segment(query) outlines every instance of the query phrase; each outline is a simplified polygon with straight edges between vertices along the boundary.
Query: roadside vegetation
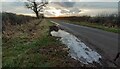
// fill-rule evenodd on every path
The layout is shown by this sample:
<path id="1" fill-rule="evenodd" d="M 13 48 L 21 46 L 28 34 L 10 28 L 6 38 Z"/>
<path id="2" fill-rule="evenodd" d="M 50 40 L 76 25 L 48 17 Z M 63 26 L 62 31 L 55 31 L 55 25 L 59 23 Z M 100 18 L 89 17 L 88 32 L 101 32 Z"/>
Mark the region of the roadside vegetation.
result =
<path id="1" fill-rule="evenodd" d="M 24 23 L 20 22 L 22 23 L 16 24 L 12 24 L 12 23 L 11 21 L 14 20 L 13 21 L 17 19 L 18 18 L 12 19 L 12 20 L 10 18 L 6 19 L 7 20 L 3 19 L 3 22 L 6 23 L 2 25 L 4 25 L 4 30 L 2 30 L 2 66 L 5 67 L 79 67 L 83 65 L 80 62 L 73 59 L 68 56 L 68 50 L 66 50 L 66 46 L 64 45 L 58 40 L 56 40 L 60 38 L 49 36 L 49 26 L 50 26 L 54 25 L 49 21 L 47 19 L 43 19 L 41 23 L 38 22 L 41 20 L 37 19 L 31 19 L 30 17 L 30 20 Z M 5 14 L 8 18 L 10 16 L 6 14 Z M 15 16 L 19 17 L 18 15 L 11 16 L 14 17 Z M 21 20 L 24 20 L 24 18 L 21 18 Z M 18 22 L 12 22 L 15 23 L 17 23 Z M 3 15 L 4 17 L 4 14 Z"/>
<path id="2" fill-rule="evenodd" d="M 119 16 L 116 14 L 107 14 L 109 15 L 106 14 L 104 15 L 99 15 L 94 17 L 86 16 L 80 16 L 78 17 L 74 16 L 68 17 L 59 17 L 54 19 L 58 19 L 63 20 L 66 22 L 79 25 L 83 26 L 87 26 L 90 27 L 104 30 L 109 32 L 120 33 L 120 22 L 119 24 L 120 20 L 120 16 Z"/>
<path id="3" fill-rule="evenodd" d="M 65 48 L 68 46 L 66 46 L 59 41 L 57 37 L 50 36 L 49 31 L 50 26 L 51 26 L 55 25 L 52 23 L 47 19 L 44 18 L 41 22 L 41 19 L 37 19 L 34 17 L 25 16 L 21 15 L 17 15 L 12 13 L 1 13 L 3 18 L 2 19 L 3 28 L 2 31 L 2 67 L 92 67 L 97 66 L 92 64 L 88 65 L 85 65 L 74 59 L 73 59 L 69 56 L 68 55 L 68 48 Z M 66 21 L 70 23 L 74 23 L 79 25 L 92 27 L 101 29 L 112 32 L 119 33 L 117 32 L 119 25 L 110 26 L 110 27 L 104 25 L 100 23 L 85 21 L 82 18 L 79 22 L 80 17 L 76 18 L 72 18 L 71 17 L 63 19 L 63 16 L 62 18 L 58 18 L 58 19 L 62 19 Z M 71 19 L 75 20 L 73 21 L 71 21 Z"/>

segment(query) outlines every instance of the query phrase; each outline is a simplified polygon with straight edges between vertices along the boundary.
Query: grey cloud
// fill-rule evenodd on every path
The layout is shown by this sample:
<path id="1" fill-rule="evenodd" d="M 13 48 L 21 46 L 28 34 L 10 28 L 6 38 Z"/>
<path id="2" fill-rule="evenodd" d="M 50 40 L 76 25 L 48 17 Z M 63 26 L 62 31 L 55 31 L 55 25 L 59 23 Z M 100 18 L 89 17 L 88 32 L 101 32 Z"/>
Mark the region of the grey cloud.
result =
<path id="1" fill-rule="evenodd" d="M 63 2 L 60 4 L 66 7 L 73 7 L 75 3 L 76 2 Z"/>
<path id="2" fill-rule="evenodd" d="M 101 8 L 99 9 L 104 8 L 118 8 L 118 3 L 116 2 L 78 2 L 74 5 L 77 7 L 79 6 L 79 8 L 96 8 L 98 9 Z"/>
<path id="3" fill-rule="evenodd" d="M 69 13 L 69 11 L 61 10 L 61 13 Z"/>
<path id="4" fill-rule="evenodd" d="M 77 14 L 82 11 L 77 8 L 72 8 L 70 11 L 70 13 L 74 13 Z"/>
<path id="5" fill-rule="evenodd" d="M 61 10 L 61 13 L 65 14 L 69 13 L 67 14 L 71 13 L 75 12 L 73 13 L 78 14 L 80 12 L 85 12 L 80 14 L 83 15 L 81 14 L 87 15 L 92 14 L 90 15 L 95 15 L 99 13 L 103 13 L 103 11 L 106 11 L 108 14 L 108 12 L 112 13 L 117 11 L 117 2 L 54 2 L 54 4 L 51 4 L 47 7 L 50 7 L 46 10 L 53 10 L 51 9 L 55 8 L 57 10 Z M 24 6 L 24 2 L 19 3 L 17 2 L 10 2 L 6 3 L 2 3 L 2 10 L 4 11 L 8 11 L 9 13 L 9 11 L 14 13 L 18 13 L 29 14 L 27 13 L 32 14 L 34 13 L 32 11 L 25 8 Z M 54 13 L 46 12 L 46 15 L 54 16 Z M 88 11 L 83 11 L 85 10 L 90 10 Z M 52 7 L 53 7 L 53 8 L 49 8 Z M 107 10 L 104 10 L 105 9 Z"/>
<path id="6" fill-rule="evenodd" d="M 54 4 L 61 5 L 59 6 L 70 8 L 68 7 L 73 7 L 74 6 L 76 2 L 54 2 Z"/>
<path id="7" fill-rule="evenodd" d="M 17 13 L 30 14 L 32 13 L 32 11 L 26 8 L 25 9 L 24 2 L 3 2 L 2 5 L 2 11 L 9 12 Z"/>

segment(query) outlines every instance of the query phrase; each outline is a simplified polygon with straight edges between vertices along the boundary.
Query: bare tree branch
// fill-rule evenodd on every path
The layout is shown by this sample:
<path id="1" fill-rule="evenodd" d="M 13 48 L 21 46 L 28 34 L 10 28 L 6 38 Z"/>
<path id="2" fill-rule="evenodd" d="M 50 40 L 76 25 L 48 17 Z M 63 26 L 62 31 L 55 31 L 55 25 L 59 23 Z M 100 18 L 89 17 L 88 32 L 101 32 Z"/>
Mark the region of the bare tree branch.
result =
<path id="1" fill-rule="evenodd" d="M 37 18 L 39 18 L 39 12 L 43 12 L 44 6 L 45 8 L 48 3 L 46 0 L 42 0 L 41 2 L 36 2 L 36 0 L 26 0 L 29 2 L 25 2 L 25 6 L 29 9 L 33 10 L 33 11 L 36 15 Z"/>

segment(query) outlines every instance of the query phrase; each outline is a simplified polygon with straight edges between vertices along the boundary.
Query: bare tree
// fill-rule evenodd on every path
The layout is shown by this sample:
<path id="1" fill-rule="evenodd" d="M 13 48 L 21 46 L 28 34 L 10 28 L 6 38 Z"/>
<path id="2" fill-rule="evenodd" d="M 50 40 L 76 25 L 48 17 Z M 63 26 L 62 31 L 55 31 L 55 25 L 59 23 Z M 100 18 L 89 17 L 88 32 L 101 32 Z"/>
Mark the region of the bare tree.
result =
<path id="1" fill-rule="evenodd" d="M 26 0 L 29 2 L 25 2 L 25 6 L 29 9 L 30 9 L 35 13 L 37 18 L 39 19 L 39 13 L 44 11 L 44 6 L 45 8 L 48 3 L 46 0 L 41 0 L 41 2 L 37 2 L 36 0 Z"/>

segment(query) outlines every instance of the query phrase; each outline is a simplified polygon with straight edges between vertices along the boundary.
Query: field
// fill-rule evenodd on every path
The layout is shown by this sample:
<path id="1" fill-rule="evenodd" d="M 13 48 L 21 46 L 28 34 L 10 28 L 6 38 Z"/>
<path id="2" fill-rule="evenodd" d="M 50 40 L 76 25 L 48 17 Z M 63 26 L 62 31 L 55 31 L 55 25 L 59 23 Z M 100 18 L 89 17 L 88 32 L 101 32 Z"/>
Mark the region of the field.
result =
<path id="1" fill-rule="evenodd" d="M 59 38 L 51 36 L 50 35 L 49 28 L 54 25 L 49 19 L 45 18 L 41 21 L 40 19 L 36 19 L 33 17 L 26 16 L 13 14 L 11 13 L 5 13 L 1 16 L 3 16 L 2 25 L 3 23 L 2 36 L 2 66 L 5 67 L 92 67 L 97 66 L 93 64 L 87 65 L 83 64 L 76 60 L 71 58 L 68 53 L 68 49 L 67 46 L 66 46 L 59 41 Z M 62 21 L 69 23 L 76 24 L 78 25 L 91 27 L 100 29 L 105 30 L 110 32 L 119 33 L 119 29 L 116 24 L 110 25 L 110 27 L 104 25 L 100 23 L 92 23 L 82 20 L 84 21 L 80 21 L 77 19 L 73 21 L 71 21 L 71 17 L 69 20 L 69 18 L 67 19 L 63 19 Z M 59 17 L 58 19 L 60 19 Z M 21 21 L 22 20 L 24 21 Z"/>
<path id="2" fill-rule="evenodd" d="M 1 32 L 3 32 L 2 43 L 2 66 L 5 67 L 67 67 L 65 66 L 69 67 L 82 66 L 82 64 L 80 62 L 73 59 L 68 56 L 68 51 L 66 50 L 66 46 L 62 44 L 59 40 L 57 40 L 58 38 L 50 36 L 49 33 L 49 26 L 55 25 L 46 19 L 44 19 L 41 23 L 39 19 L 34 19 L 30 21 L 23 24 L 18 24 L 14 25 L 10 24 L 6 24 L 4 27 L 6 28 Z"/>

